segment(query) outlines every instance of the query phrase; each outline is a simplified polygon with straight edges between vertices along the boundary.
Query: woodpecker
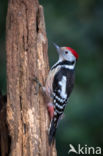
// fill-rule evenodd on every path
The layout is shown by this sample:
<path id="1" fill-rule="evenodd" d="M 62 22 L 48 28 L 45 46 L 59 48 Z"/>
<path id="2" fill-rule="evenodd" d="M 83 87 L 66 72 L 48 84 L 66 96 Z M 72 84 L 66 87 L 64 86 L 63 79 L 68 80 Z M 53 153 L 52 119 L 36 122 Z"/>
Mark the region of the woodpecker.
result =
<path id="1" fill-rule="evenodd" d="M 51 145 L 52 141 L 53 142 L 56 131 L 56 127 L 57 129 L 58 122 L 62 115 L 64 111 L 65 107 L 67 103 L 67 101 L 72 91 L 74 84 L 74 75 L 76 62 L 78 58 L 78 55 L 76 51 L 69 47 L 59 47 L 58 45 L 54 44 L 57 50 L 59 57 L 58 61 L 51 67 L 53 68 L 51 68 L 46 81 L 45 87 L 43 88 L 49 100 L 48 101 L 48 110 L 50 115 L 51 121 L 49 131 L 49 144 Z"/>

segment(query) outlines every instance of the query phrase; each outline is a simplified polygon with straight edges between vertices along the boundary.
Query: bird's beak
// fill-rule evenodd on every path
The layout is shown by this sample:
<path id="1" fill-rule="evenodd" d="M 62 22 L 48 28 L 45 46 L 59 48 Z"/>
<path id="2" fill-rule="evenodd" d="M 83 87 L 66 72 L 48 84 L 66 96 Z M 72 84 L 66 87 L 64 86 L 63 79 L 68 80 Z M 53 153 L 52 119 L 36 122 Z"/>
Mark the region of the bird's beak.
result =
<path id="1" fill-rule="evenodd" d="M 58 53 L 60 53 L 60 48 L 57 44 L 53 43 L 53 44 L 56 48 Z"/>

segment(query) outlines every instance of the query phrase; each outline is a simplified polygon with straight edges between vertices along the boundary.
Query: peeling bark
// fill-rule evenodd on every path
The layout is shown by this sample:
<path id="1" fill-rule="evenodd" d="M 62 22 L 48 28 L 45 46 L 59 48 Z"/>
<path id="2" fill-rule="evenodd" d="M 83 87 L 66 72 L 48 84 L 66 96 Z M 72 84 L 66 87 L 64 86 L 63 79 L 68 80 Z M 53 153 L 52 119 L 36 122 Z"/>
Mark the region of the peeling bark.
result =
<path id="1" fill-rule="evenodd" d="M 48 134 L 49 118 L 46 105 L 44 101 L 43 95 L 40 93 L 36 94 L 37 84 L 33 80 L 34 76 L 38 77 L 41 83 L 44 84 L 49 69 L 47 49 L 48 49 L 44 18 L 42 6 L 39 5 L 38 0 L 10 0 L 8 5 L 7 24 L 6 30 L 7 32 L 6 36 L 7 62 L 7 119 L 9 131 L 11 138 L 11 150 L 10 154 L 13 156 L 23 156 L 21 155 L 28 156 L 56 156 L 56 152 L 55 145 L 49 148 L 48 141 Z"/>

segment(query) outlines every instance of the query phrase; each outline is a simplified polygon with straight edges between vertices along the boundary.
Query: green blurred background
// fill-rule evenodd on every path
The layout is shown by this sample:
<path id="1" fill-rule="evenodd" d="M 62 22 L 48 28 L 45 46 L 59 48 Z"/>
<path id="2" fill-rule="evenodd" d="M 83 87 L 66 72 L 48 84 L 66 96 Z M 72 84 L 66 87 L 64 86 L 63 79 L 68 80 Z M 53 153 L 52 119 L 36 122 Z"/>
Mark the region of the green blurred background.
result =
<path id="1" fill-rule="evenodd" d="M 55 49 L 52 44 L 53 41 L 60 46 L 70 46 L 76 50 L 79 55 L 79 59 L 77 63 L 76 70 L 76 77 L 75 86 L 65 111 L 64 118 L 60 123 L 57 130 L 56 138 L 56 142 L 57 146 L 58 156 L 68 156 L 69 144 L 71 144 L 77 148 L 77 144 L 92 146 L 96 147 L 97 146 L 103 147 L 103 0 L 58 0 L 44 1 L 46 0 L 40 0 L 40 2 L 44 7 L 47 35 L 49 43 L 48 42 L 49 49 L 49 53 L 50 67 L 54 64 L 57 59 L 57 54 Z M 0 88 L 3 94 L 7 93 L 6 92 L 6 83 L 5 76 L 6 78 L 6 73 L 5 44 L 5 23 L 7 7 L 8 0 L 2 0 L 0 3 Z"/>

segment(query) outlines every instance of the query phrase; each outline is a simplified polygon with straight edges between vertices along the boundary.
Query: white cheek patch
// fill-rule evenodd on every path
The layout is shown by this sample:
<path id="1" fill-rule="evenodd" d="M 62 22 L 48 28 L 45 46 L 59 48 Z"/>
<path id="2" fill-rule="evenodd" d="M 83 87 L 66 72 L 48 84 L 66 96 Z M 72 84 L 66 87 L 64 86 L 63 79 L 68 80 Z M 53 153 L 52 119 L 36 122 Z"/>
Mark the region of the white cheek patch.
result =
<path id="1" fill-rule="evenodd" d="M 69 51 L 68 56 L 67 56 L 69 60 L 70 61 L 74 61 L 76 59 L 74 55 Z"/>
<path id="2" fill-rule="evenodd" d="M 61 90 L 60 94 L 62 98 L 67 98 L 66 89 L 66 83 L 67 81 L 66 76 L 63 76 L 61 81 L 59 81 L 59 85 L 61 86 Z"/>

